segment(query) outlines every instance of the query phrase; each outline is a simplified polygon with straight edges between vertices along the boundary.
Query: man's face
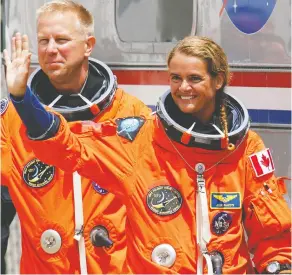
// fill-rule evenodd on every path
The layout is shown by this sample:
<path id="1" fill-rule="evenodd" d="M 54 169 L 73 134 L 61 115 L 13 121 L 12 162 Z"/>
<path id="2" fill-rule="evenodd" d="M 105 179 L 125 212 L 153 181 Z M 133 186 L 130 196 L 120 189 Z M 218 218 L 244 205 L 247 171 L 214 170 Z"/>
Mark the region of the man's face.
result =
<path id="1" fill-rule="evenodd" d="M 86 34 L 82 31 L 83 29 L 76 15 L 71 12 L 55 12 L 42 15 L 37 22 L 38 55 L 40 65 L 42 69 L 47 75 L 52 82 L 61 83 L 65 83 L 71 81 L 72 77 L 76 77 L 80 74 L 82 65 L 87 59 L 88 55 L 86 51 L 87 47 L 86 38 Z"/>

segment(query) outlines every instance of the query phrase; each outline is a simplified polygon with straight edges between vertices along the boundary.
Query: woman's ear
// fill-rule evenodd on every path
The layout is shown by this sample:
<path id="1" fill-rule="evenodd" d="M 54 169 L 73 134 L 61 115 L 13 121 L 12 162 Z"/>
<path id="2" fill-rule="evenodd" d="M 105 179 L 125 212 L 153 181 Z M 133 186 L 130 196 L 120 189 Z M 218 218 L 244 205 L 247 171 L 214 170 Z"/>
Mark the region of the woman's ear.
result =
<path id="1" fill-rule="evenodd" d="M 224 83 L 224 78 L 223 73 L 219 73 L 216 78 L 216 80 L 215 84 L 216 90 L 217 90 L 221 89 Z"/>
<path id="2" fill-rule="evenodd" d="M 88 36 L 86 42 L 85 56 L 88 57 L 90 56 L 92 52 L 96 42 L 96 40 L 94 36 Z"/>

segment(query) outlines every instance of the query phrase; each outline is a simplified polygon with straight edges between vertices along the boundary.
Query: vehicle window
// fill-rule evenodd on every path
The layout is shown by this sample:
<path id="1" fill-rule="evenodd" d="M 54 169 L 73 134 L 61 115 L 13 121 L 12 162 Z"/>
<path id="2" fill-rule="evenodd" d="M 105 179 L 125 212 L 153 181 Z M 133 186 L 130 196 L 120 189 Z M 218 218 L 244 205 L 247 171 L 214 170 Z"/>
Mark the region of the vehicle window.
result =
<path id="1" fill-rule="evenodd" d="M 115 18 L 118 35 L 123 42 L 170 42 L 177 41 L 190 34 L 192 29 L 193 19 L 193 0 L 185 0 L 181 1 L 173 0 L 149 0 L 145 1 L 141 0 L 116 0 L 115 14 Z"/>

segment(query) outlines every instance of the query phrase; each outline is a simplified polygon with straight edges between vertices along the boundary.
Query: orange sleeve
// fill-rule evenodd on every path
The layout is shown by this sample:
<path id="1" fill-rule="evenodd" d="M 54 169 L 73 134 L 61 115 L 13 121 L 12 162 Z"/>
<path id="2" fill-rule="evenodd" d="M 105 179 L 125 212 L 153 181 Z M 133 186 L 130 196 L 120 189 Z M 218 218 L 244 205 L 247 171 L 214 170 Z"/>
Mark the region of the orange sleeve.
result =
<path id="1" fill-rule="evenodd" d="M 259 136 L 255 133 L 251 132 L 249 142 L 246 153 L 246 186 L 243 204 L 244 210 L 244 224 L 248 237 L 248 243 L 250 251 L 254 256 L 253 261 L 258 272 L 262 273 L 265 269 L 268 263 L 272 261 L 277 261 L 281 263 L 291 263 L 291 212 L 289 207 L 283 196 L 285 192 L 285 187 L 282 178 L 276 178 L 273 172 L 257 177 L 249 156 L 265 149 L 265 145 Z"/>
<path id="2" fill-rule="evenodd" d="M 121 140 L 117 135 L 116 123 L 109 121 L 102 123 L 98 123 L 90 122 L 89 126 L 86 131 L 81 129 L 83 126 L 82 121 L 78 123 L 76 122 L 73 128 L 70 129 L 69 125 L 61 115 L 56 113 L 60 120 L 60 125 L 58 133 L 53 137 L 49 139 L 40 141 L 33 140 L 29 140 L 26 134 L 23 126 L 21 133 L 23 138 L 31 147 L 38 158 L 44 162 L 55 166 L 67 172 L 71 172 L 78 171 L 80 175 L 92 179 L 111 192 L 116 194 L 118 193 L 123 194 L 124 192 L 119 192 L 125 182 L 125 178 L 130 177 L 133 172 L 136 161 L 134 154 L 136 150 L 132 143 L 125 140 Z"/>

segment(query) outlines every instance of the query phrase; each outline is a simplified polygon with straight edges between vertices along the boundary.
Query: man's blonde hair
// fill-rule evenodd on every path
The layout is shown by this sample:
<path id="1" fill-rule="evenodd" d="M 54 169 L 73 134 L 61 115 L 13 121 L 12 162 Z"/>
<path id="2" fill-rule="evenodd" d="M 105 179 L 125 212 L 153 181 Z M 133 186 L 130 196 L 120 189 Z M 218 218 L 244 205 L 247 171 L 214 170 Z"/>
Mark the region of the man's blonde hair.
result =
<path id="1" fill-rule="evenodd" d="M 53 1 L 46 3 L 38 9 L 36 13 L 37 18 L 37 22 L 41 16 L 45 14 L 59 12 L 57 13 L 70 12 L 75 13 L 78 18 L 82 27 L 84 28 L 85 34 L 90 35 L 94 35 L 94 18 L 92 14 L 83 6 L 82 5 L 70 0 L 53 0 Z"/>

